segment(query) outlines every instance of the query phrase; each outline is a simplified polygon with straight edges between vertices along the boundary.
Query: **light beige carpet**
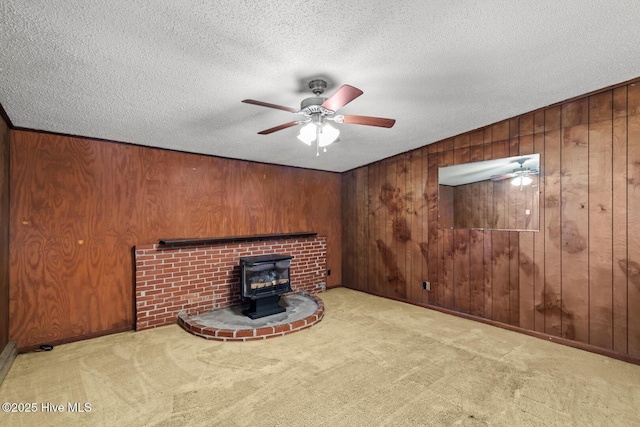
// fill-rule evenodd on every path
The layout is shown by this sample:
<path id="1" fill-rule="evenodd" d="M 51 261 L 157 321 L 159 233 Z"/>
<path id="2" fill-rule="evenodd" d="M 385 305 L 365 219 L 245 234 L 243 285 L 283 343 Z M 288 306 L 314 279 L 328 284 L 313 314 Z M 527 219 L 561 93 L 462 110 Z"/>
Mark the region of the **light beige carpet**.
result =
<path id="1" fill-rule="evenodd" d="M 414 306 L 340 288 L 320 294 L 326 309 L 324 320 L 309 329 L 283 337 L 257 342 L 212 342 L 193 336 L 174 325 L 141 332 L 128 332 L 56 347 L 53 351 L 19 355 L 0 389 L 2 402 L 35 402 L 38 413 L 0 413 L 0 426 L 86 425 L 127 426 L 378 426 L 484 426 L 640 426 L 640 367 L 627 363 Z M 92 412 L 68 413 L 68 402 L 90 403 Z M 43 402 L 64 406 L 64 413 L 41 412 Z"/>

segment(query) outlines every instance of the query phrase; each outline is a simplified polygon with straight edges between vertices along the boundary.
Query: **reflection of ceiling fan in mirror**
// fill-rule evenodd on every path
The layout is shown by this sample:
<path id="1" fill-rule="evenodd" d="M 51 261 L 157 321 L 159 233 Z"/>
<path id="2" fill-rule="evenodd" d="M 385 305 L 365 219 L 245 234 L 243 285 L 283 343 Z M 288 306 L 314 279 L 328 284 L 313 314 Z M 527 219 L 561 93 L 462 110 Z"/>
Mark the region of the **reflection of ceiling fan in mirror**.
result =
<path id="1" fill-rule="evenodd" d="M 511 179 L 511 185 L 518 186 L 522 189 L 523 186 L 528 186 L 533 182 L 532 175 L 539 175 L 539 169 L 532 169 L 524 166 L 524 164 L 527 159 L 526 158 L 517 159 L 515 162 L 518 163 L 518 167 L 513 169 L 514 170 L 510 173 L 490 176 L 491 181 L 499 181 L 507 179 Z"/>
<path id="2" fill-rule="evenodd" d="M 301 129 L 298 139 L 308 145 L 316 142 L 317 156 L 320 147 L 326 147 L 334 142 L 338 141 L 339 131 L 332 126 L 328 122 L 363 125 L 390 128 L 395 124 L 395 120 L 368 116 L 346 115 L 336 114 L 336 111 L 364 93 L 361 90 L 349 85 L 343 85 L 332 95 L 328 99 L 321 96 L 328 84 L 322 79 L 315 79 L 308 84 L 315 96 L 304 99 L 299 110 L 297 109 L 249 99 L 245 99 L 241 102 L 255 105 L 287 111 L 298 115 L 293 121 L 259 132 L 260 135 L 267 135 L 300 124 L 304 125 Z"/>

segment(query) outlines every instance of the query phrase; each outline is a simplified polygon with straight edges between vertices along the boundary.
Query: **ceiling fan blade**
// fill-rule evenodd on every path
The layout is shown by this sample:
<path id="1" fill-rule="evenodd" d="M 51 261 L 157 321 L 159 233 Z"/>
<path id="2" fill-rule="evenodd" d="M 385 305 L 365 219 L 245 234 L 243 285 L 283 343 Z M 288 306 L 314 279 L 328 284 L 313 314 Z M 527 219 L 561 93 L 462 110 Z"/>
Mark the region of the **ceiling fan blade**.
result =
<path id="1" fill-rule="evenodd" d="M 289 122 L 269 129 L 258 132 L 258 134 L 263 135 L 271 134 L 272 133 L 278 131 L 294 126 L 298 124 L 298 122 Z"/>
<path id="2" fill-rule="evenodd" d="M 250 99 L 246 99 L 242 101 L 241 102 L 255 105 L 260 106 L 277 109 L 294 113 L 298 112 L 298 110 L 290 107 L 287 107 L 269 103 L 264 102 Z"/>
<path id="3" fill-rule="evenodd" d="M 336 111 L 350 102 L 356 98 L 363 94 L 363 91 L 352 86 L 345 84 L 339 88 L 336 92 L 323 102 L 322 107 L 335 112 Z"/>
<path id="4" fill-rule="evenodd" d="M 498 181 L 506 179 L 514 178 L 518 176 L 540 175 L 539 169 L 532 169 L 525 168 L 521 169 L 516 169 L 511 173 L 495 175 L 490 176 L 491 181 Z"/>
<path id="5" fill-rule="evenodd" d="M 382 127 L 389 128 L 393 127 L 395 123 L 395 119 L 382 118 L 367 116 L 349 115 L 345 115 L 342 123 L 364 125 Z"/>
<path id="6" fill-rule="evenodd" d="M 509 174 L 495 175 L 491 176 L 490 179 L 490 180 L 495 181 L 499 181 L 511 178 L 513 178 L 519 174 L 515 173 L 507 173 Z"/>

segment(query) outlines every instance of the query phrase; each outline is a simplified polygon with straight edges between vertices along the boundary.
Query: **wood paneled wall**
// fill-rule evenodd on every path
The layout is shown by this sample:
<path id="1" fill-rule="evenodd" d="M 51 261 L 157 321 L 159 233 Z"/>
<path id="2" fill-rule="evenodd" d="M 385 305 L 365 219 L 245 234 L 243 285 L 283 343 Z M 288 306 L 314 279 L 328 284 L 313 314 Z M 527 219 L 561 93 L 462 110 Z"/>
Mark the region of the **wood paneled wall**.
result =
<path id="1" fill-rule="evenodd" d="M 327 237 L 327 268 L 333 271 L 327 279 L 327 286 L 341 284 L 341 207 L 339 174 L 224 159 L 116 143 L 14 130 L 11 134 L 11 305 L 10 337 L 22 348 L 44 343 L 76 339 L 129 328 L 134 325 L 133 260 L 133 245 L 155 243 L 160 238 L 185 237 L 208 237 L 312 231 Z"/>
<path id="2" fill-rule="evenodd" d="M 382 161 L 343 174 L 343 285 L 367 292 L 442 308 L 597 347 L 623 356 L 640 357 L 640 83 L 631 83 L 510 119 Z M 540 232 L 443 229 L 438 227 L 438 167 L 540 152 L 541 168 L 539 195 Z M 431 291 L 421 289 L 422 281 L 430 281 Z"/>
<path id="3" fill-rule="evenodd" d="M 7 124 L 1 116 L 0 118 L 0 354 L 3 350 L 9 341 L 9 300 L 10 296 L 9 281 L 9 183 L 9 173 L 10 161 L 9 157 L 10 133 Z"/>

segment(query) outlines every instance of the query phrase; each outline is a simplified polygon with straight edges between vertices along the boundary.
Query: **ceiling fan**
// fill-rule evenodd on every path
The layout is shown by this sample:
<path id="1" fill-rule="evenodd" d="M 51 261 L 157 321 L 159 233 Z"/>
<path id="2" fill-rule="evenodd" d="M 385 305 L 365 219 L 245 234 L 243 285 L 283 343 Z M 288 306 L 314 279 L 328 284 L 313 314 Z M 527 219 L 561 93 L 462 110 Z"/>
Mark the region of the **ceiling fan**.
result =
<path id="1" fill-rule="evenodd" d="M 502 174 L 498 175 L 494 175 L 489 178 L 493 181 L 499 181 L 507 179 L 511 179 L 512 185 L 516 186 L 520 186 L 520 190 L 524 186 L 530 185 L 533 181 L 530 175 L 539 175 L 539 169 L 532 169 L 524 166 L 524 164 L 527 160 L 527 158 L 516 159 L 515 162 L 518 163 L 518 167 L 513 169 L 511 173 Z"/>
<path id="2" fill-rule="evenodd" d="M 321 96 L 327 87 L 327 82 L 318 78 L 309 82 L 309 87 L 315 96 L 310 97 L 303 100 L 299 109 L 248 99 L 241 102 L 260 106 L 277 109 L 293 113 L 299 116 L 296 120 L 286 123 L 258 132 L 261 135 L 265 135 L 301 124 L 303 125 L 298 139 L 308 145 L 315 141 L 318 155 L 320 147 L 325 147 L 338 140 L 339 131 L 326 122 L 354 124 L 390 128 L 396 123 L 394 119 L 365 116 L 336 114 L 335 112 L 364 93 L 361 90 L 349 85 L 342 85 L 334 94 L 327 98 Z"/>

